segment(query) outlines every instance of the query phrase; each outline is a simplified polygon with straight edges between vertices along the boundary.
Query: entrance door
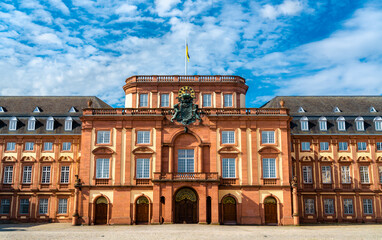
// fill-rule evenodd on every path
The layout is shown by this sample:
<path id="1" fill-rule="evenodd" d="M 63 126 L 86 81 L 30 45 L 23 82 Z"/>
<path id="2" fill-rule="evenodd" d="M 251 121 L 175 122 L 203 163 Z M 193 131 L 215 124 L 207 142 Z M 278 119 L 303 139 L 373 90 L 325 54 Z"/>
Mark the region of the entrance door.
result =
<path id="1" fill-rule="evenodd" d="M 137 200 L 136 209 L 136 223 L 139 224 L 148 224 L 149 220 L 149 202 L 147 198 L 142 196 Z"/>
<path id="2" fill-rule="evenodd" d="M 196 195 L 193 190 L 186 188 L 185 189 L 181 189 L 176 195 L 175 200 L 175 223 L 197 223 L 197 200 Z"/>
<path id="3" fill-rule="evenodd" d="M 223 208 L 223 223 L 226 224 L 236 224 L 236 200 L 232 197 L 226 197 L 222 200 Z"/>
<path id="4" fill-rule="evenodd" d="M 269 197 L 264 200 L 265 224 L 271 224 L 269 225 L 275 224 L 276 226 L 277 222 L 277 203 L 276 199 L 272 197 Z"/>
<path id="5" fill-rule="evenodd" d="M 96 202 L 95 213 L 95 224 L 99 225 L 106 224 L 107 224 L 107 211 L 108 207 L 107 200 L 103 197 L 99 197 Z"/>

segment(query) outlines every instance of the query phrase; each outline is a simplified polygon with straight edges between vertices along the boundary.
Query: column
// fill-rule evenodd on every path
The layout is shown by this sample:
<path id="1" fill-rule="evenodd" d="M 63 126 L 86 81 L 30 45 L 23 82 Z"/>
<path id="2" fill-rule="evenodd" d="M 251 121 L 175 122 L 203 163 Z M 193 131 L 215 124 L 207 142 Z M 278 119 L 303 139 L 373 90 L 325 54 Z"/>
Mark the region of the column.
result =
<path id="1" fill-rule="evenodd" d="M 299 225 L 299 219 L 298 202 L 297 188 L 298 184 L 297 181 L 297 177 L 294 177 L 292 182 L 292 186 L 293 204 L 293 221 L 294 225 Z"/>

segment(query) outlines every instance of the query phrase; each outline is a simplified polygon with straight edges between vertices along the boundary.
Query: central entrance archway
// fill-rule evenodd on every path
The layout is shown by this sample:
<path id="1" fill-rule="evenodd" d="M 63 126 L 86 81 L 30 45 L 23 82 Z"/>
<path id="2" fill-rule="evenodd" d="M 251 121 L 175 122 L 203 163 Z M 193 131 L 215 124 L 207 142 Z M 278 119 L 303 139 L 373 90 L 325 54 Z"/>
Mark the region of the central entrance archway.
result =
<path id="1" fill-rule="evenodd" d="M 191 189 L 189 188 L 182 188 L 176 193 L 175 198 L 175 223 L 198 223 L 197 214 L 198 201 L 196 193 Z"/>

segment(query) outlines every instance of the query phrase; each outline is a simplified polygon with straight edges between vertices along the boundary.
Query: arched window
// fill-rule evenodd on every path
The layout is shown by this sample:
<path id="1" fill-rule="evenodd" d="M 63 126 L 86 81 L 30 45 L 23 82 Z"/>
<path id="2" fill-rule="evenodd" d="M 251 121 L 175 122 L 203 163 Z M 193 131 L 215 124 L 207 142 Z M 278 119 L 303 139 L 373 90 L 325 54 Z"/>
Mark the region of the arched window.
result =
<path id="1" fill-rule="evenodd" d="M 9 131 L 16 131 L 17 129 L 17 125 L 18 121 L 16 117 L 11 117 L 9 124 Z"/>
<path id="2" fill-rule="evenodd" d="M 54 119 L 51 115 L 47 120 L 46 129 L 48 131 L 52 131 L 54 128 Z"/>
<path id="3" fill-rule="evenodd" d="M 373 121 L 374 121 L 375 125 L 375 130 L 378 131 L 382 131 L 382 118 L 380 117 L 375 117 Z"/>
<path id="4" fill-rule="evenodd" d="M 323 117 L 320 117 L 318 121 L 319 121 L 319 125 L 320 131 L 327 131 L 327 121 L 326 117 L 322 116 Z"/>
<path id="5" fill-rule="evenodd" d="M 337 121 L 338 130 L 341 131 L 346 131 L 345 118 L 341 116 L 342 117 L 338 117 L 336 121 Z"/>
<path id="6" fill-rule="evenodd" d="M 308 131 L 309 129 L 308 118 L 305 116 L 300 119 L 301 129 L 303 131 Z"/>
<path id="7" fill-rule="evenodd" d="M 33 116 L 29 118 L 28 121 L 28 128 L 27 126 L 28 131 L 34 131 L 35 129 L 35 123 L 36 121 L 35 116 L 34 118 Z"/>
<path id="8" fill-rule="evenodd" d="M 72 131 L 72 123 L 73 121 L 71 117 L 69 115 L 65 120 L 65 131 Z"/>
<path id="9" fill-rule="evenodd" d="M 356 127 L 357 131 L 364 131 L 364 119 L 360 116 L 355 119 Z"/>

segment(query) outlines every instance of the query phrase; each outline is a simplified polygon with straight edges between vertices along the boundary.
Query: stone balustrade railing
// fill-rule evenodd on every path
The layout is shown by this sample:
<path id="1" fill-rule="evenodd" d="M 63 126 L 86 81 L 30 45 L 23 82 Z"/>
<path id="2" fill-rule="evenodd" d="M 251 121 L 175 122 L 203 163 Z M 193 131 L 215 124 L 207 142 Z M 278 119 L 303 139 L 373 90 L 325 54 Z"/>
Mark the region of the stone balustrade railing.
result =
<path id="1" fill-rule="evenodd" d="M 245 84 L 245 79 L 241 77 L 237 76 L 227 75 L 221 76 L 223 75 L 142 75 L 138 76 L 133 76 L 126 79 L 126 83 L 141 82 L 230 82 L 241 83 Z"/>

